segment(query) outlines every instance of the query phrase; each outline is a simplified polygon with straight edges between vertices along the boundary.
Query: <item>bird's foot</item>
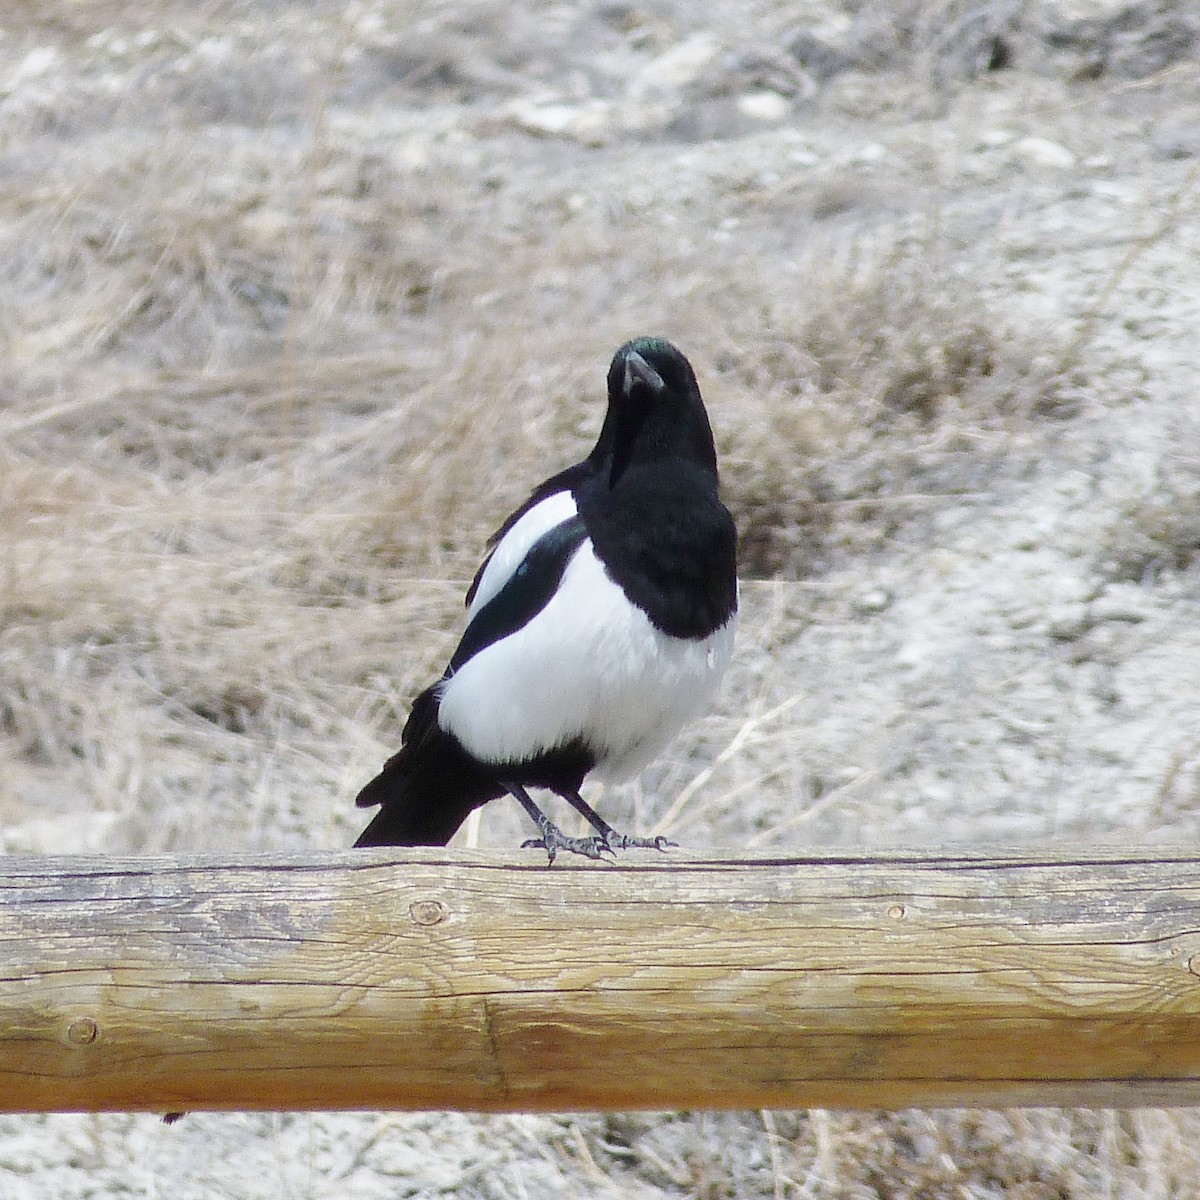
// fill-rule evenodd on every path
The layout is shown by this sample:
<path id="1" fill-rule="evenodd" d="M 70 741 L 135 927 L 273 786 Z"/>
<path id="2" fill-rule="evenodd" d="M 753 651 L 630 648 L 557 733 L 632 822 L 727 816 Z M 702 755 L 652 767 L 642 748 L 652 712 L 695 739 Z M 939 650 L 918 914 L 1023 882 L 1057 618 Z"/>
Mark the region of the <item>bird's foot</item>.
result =
<path id="1" fill-rule="evenodd" d="M 569 851 L 598 861 L 606 853 L 613 853 L 605 838 L 597 836 L 582 838 L 571 837 L 563 833 L 534 803 L 523 786 L 509 781 L 502 785 L 519 801 L 536 825 L 541 837 L 522 842 L 522 848 L 540 848 L 547 851 L 549 862 L 553 863 L 559 850 Z"/>
<path id="2" fill-rule="evenodd" d="M 594 860 L 600 860 L 606 852 L 612 854 L 613 850 L 603 838 L 596 836 L 583 838 L 568 836 L 549 822 L 542 828 L 542 837 L 527 840 L 522 843 L 522 848 L 543 848 L 548 854 L 549 863 L 553 863 L 559 850 L 575 853 Z"/>
<path id="3" fill-rule="evenodd" d="M 648 837 L 635 837 L 619 833 L 611 829 L 604 839 L 606 845 L 611 851 L 633 848 L 645 848 L 654 849 L 662 852 L 671 847 L 677 847 L 678 843 L 669 840 L 663 836 Z"/>

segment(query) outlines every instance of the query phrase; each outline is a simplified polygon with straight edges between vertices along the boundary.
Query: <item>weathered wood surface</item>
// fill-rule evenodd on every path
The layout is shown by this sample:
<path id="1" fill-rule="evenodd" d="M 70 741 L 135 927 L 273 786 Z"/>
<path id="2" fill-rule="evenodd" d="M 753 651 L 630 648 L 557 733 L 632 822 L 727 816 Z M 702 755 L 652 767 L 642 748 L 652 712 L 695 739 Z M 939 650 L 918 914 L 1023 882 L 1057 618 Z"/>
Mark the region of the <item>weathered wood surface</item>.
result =
<path id="1" fill-rule="evenodd" d="M 748 860 L 626 853 L 613 865 L 561 861 L 549 870 L 540 856 L 417 850 L 294 856 L 184 856 L 135 859 L 0 857 L 0 1111 L 365 1108 L 500 1110 L 737 1107 L 1195 1103 L 1200 1101 L 1200 857 L 1091 851 L 1067 860 L 1025 853 L 851 854 Z"/>

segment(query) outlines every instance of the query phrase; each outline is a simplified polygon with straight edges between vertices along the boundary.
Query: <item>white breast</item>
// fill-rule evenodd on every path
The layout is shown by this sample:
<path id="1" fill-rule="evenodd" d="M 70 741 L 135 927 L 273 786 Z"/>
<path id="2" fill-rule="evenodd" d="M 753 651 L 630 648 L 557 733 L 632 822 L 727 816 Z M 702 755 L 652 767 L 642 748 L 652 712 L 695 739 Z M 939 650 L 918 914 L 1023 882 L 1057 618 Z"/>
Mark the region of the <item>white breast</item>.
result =
<path id="1" fill-rule="evenodd" d="M 523 759 L 581 736 L 597 757 L 596 775 L 611 780 L 627 778 L 649 763 L 684 726 L 707 708 L 732 652 L 736 616 L 703 641 L 673 638 L 657 630 L 609 577 L 586 540 L 574 555 L 552 600 L 526 626 L 479 652 L 442 685 L 438 720 L 479 760 L 498 763 Z M 526 515 L 509 534 L 514 535 L 552 497 Z M 486 571 L 473 607 L 479 606 L 488 577 Z"/>

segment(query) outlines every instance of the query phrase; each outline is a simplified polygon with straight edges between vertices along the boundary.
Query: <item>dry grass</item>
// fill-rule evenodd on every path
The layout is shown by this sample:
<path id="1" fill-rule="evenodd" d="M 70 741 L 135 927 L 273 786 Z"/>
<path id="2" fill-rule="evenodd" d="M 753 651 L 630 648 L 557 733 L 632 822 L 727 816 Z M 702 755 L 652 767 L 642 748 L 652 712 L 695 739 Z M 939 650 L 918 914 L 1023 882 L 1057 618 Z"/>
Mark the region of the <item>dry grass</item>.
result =
<path id="1" fill-rule="evenodd" d="M 189 100 L 181 108 L 199 127 L 189 139 L 123 94 L 118 128 L 65 137 L 49 163 L 32 137 L 1 200 L 8 397 L 0 427 L 9 462 L 1 490 L 6 724 L 13 758 L 60 770 L 117 814 L 130 846 L 194 845 L 198 834 L 278 843 L 302 837 L 282 795 L 342 795 L 370 757 L 345 753 L 372 725 L 382 686 L 389 721 L 445 650 L 454 587 L 421 588 L 419 580 L 468 579 L 487 533 L 543 472 L 580 455 L 598 427 L 606 357 L 632 331 L 664 328 L 694 355 L 710 393 L 748 576 L 809 576 L 840 546 L 876 542 L 903 521 L 908 493 L 959 491 L 986 477 L 1002 454 L 1029 345 L 1009 336 L 929 239 L 885 244 L 865 259 L 804 260 L 782 273 L 772 253 L 714 241 L 698 262 L 691 234 L 664 225 L 673 191 L 600 203 L 575 190 L 584 180 L 546 178 L 462 162 L 434 144 L 415 151 L 418 167 L 380 147 L 376 124 L 355 110 L 331 109 L 317 126 L 251 139 Z M 125 80 L 127 42 L 92 34 L 115 79 Z M 748 214 L 716 184 L 700 202 Z M 232 49 L 211 51 L 214 88 Z M 101 76 L 61 81 L 68 98 Z M 186 74 L 197 89 L 205 80 L 203 55 Z"/>
<path id="2" fill-rule="evenodd" d="M 586 155 L 518 134 L 503 102 L 532 79 L 564 90 L 598 44 L 618 62 L 670 47 L 687 23 L 675 7 L 583 6 L 576 22 L 546 10 L 538 37 L 488 4 L 335 8 L 27 6 L 0 48 L 17 80 L 0 105 L 7 127 L 0 201 L 0 845 L 42 851 L 344 846 L 358 827 L 347 800 L 393 740 L 408 699 L 441 665 L 454 637 L 460 596 L 489 530 L 548 468 L 575 459 L 596 433 L 608 354 L 630 334 L 662 331 L 691 353 L 707 390 L 744 551 L 750 618 L 728 714 L 701 728 L 625 802 L 638 822 L 701 840 L 717 828 L 765 838 L 790 836 L 798 774 L 783 703 L 763 680 L 779 647 L 795 642 L 819 601 L 801 584 L 881 545 L 950 497 L 986 489 L 1019 449 L 1045 436 L 1058 342 L 994 307 L 939 222 L 938 202 L 872 206 L 887 181 L 841 164 L 789 190 L 758 163 L 687 161 L 656 137 L 600 137 Z M 1195 1122 L 1184 1116 L 1045 1113 L 664 1116 L 484 1124 L 515 1183 L 679 1196 L 1187 1196 L 1197 1173 Z M 861 81 L 885 43 L 904 51 L 892 66 L 928 102 L 928 86 L 913 83 L 956 22 L 969 31 L 974 76 L 1010 27 L 1009 6 L 918 3 L 859 11 L 843 30 L 844 114 L 862 106 Z M 1196 554 L 1194 520 L 1153 504 L 1115 553 L 1125 573 L 1185 565 Z M 781 35 L 795 20 L 788 6 L 712 6 L 711 26 L 743 67 L 755 30 Z M 815 787 L 814 802 L 848 784 L 834 775 Z M 801 211 L 805 246 L 785 226 Z M 486 817 L 506 837 L 516 816 Z M 460 1194 L 498 1194 L 477 1179 Z"/>
<path id="3" fill-rule="evenodd" d="M 0 494 L 6 721 L 17 758 L 104 774 L 96 796 L 128 817 L 132 845 L 194 845 L 199 828 L 219 837 L 209 807 L 271 775 L 271 789 L 345 794 L 344 747 L 386 693 L 390 718 L 445 652 L 456 587 L 469 576 L 488 531 L 548 466 L 572 461 L 595 433 L 603 368 L 616 333 L 574 344 L 567 323 L 551 338 L 534 265 L 517 281 L 497 271 L 493 247 L 463 248 L 462 283 L 389 351 L 372 350 L 374 317 L 350 352 L 320 354 L 321 331 L 294 340 L 307 348 L 301 360 L 284 328 L 270 360 L 258 344 L 243 347 L 245 362 L 216 369 L 186 356 L 238 322 L 225 255 L 189 226 L 196 255 L 213 263 L 211 292 L 188 298 L 186 318 L 163 320 L 178 281 L 148 285 L 141 272 L 161 261 L 164 238 L 134 238 L 126 222 L 127 256 L 89 263 L 74 284 L 86 294 L 75 312 L 107 327 L 114 294 L 145 290 L 139 316 L 115 342 L 91 328 L 74 330 L 73 345 L 113 347 L 54 359 L 66 377 L 47 398 L 37 378 L 23 380 L 4 417 L 10 456 Z M 714 376 L 730 502 L 741 519 L 745 576 L 808 576 L 837 548 L 878 541 L 904 521 L 909 494 L 969 489 L 996 467 L 1017 375 L 977 307 L 924 291 L 901 269 L 873 271 L 867 286 L 826 281 L 839 306 L 804 312 L 799 299 L 751 330 L 740 304 L 755 282 L 741 266 L 717 294 L 677 296 L 675 321 L 690 330 L 701 365 L 707 337 L 729 347 Z M 590 285 L 607 266 L 587 244 L 563 247 L 543 271 L 581 281 L 564 295 L 563 311 L 596 307 Z M 264 812 L 229 813 L 240 838 L 297 836 L 269 798 Z M 184 773 L 172 783 L 191 799 L 164 819 L 163 763 L 174 759 Z M 464 329 L 462 295 L 504 291 L 494 313 L 473 311 Z M 217 733 L 237 735 L 218 754 L 235 758 L 237 775 L 211 774 Z M 71 263 L 82 255 L 56 223 L 57 249 Z M 340 338 L 355 318 L 350 302 L 334 306 Z M 255 269 L 286 271 L 264 250 Z M 658 259 L 655 274 L 669 277 L 679 263 Z M 645 263 L 653 242 L 632 249 Z M 129 724 L 116 736 L 111 713 Z"/>

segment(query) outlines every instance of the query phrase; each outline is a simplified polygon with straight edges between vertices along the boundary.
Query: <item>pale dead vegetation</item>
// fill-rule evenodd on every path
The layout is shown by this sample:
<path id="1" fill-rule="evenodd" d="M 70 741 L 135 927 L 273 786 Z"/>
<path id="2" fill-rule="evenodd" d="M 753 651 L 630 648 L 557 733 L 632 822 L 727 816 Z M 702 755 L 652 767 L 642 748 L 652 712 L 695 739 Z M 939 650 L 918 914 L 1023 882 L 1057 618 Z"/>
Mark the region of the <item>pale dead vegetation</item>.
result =
<path id="1" fill-rule="evenodd" d="M 1120 308 L 1187 284 L 1183 251 L 1196 207 L 1186 179 L 1197 20 L 1186 4 L 1053 6 L 918 0 L 899 5 L 589 4 L 516 10 L 465 0 L 437 5 L 26 5 L 10 14 L 0 44 L 0 281 L 0 848 L 45 852 L 340 847 L 360 828 L 349 799 L 394 743 L 410 697 L 440 669 L 458 631 L 461 595 L 491 529 L 536 479 L 583 453 L 598 429 L 608 355 L 633 333 L 664 332 L 692 355 L 708 397 L 743 546 L 744 627 L 722 708 L 634 786 L 601 799 L 609 817 L 697 845 L 800 847 L 811 841 L 1196 831 L 1200 806 L 1194 717 L 1165 674 L 1143 725 L 1120 713 L 1122 653 L 1191 654 L 1185 605 L 1194 600 L 1200 467 L 1177 418 L 1165 450 L 1147 415 L 1102 436 L 1099 422 L 1126 413 L 1125 381 L 1168 404 L 1179 370 L 1128 364 L 1188 310 L 1149 308 L 1147 337 L 1128 339 Z M 611 1117 L 195 1117 L 168 1131 L 146 1118 L 0 1120 L 0 1192 L 17 1200 L 90 1195 L 546 1196 L 1181 1197 L 1194 1194 L 1200 1130 L 1190 1113 L 1068 1113 L 618 1115 Z M 511 846 L 523 832 L 517 812 L 492 805 L 470 837 Z M 966 647 L 964 627 L 981 636 L 950 669 L 927 669 L 930 642 Z M 1097 179 L 1097 204 L 1126 205 L 1111 223 L 1069 207 Z M 1112 757 L 1128 726 L 1142 774 Z M 1063 553 L 1023 583 L 1026 562 L 1051 547 Z M 1076 273 L 1056 276 L 1065 239 Z M 1162 261 L 1167 285 L 1137 276 Z"/>

